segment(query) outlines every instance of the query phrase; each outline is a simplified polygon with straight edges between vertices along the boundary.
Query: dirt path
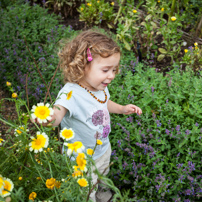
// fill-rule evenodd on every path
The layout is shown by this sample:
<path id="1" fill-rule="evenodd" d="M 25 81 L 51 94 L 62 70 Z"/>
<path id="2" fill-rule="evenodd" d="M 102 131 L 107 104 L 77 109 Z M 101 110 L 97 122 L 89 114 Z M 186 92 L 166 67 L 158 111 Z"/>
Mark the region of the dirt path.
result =
<path id="1" fill-rule="evenodd" d="M 15 107 L 15 103 L 4 99 L 6 98 L 10 98 L 10 96 L 11 96 L 9 92 L 7 92 L 1 88 L 0 89 L 0 118 L 7 120 L 13 120 L 17 119 L 17 115 Z M 9 126 L 8 126 L 4 123 L 1 121 L 0 122 L 0 135 L 1 133 L 3 138 L 5 134 L 6 134 L 8 129 L 9 129 Z"/>

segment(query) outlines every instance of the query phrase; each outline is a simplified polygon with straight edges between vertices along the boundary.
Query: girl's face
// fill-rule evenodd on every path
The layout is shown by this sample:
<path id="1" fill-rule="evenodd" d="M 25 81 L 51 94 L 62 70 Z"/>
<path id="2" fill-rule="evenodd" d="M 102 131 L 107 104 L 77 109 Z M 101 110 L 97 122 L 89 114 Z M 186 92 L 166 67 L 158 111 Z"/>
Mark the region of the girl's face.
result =
<path id="1" fill-rule="evenodd" d="M 84 77 L 78 82 L 89 90 L 92 91 L 104 90 L 107 86 L 115 77 L 115 73 L 119 65 L 120 57 L 120 53 L 115 53 L 109 57 L 105 58 L 103 58 L 100 56 L 97 57 L 85 67 Z"/>

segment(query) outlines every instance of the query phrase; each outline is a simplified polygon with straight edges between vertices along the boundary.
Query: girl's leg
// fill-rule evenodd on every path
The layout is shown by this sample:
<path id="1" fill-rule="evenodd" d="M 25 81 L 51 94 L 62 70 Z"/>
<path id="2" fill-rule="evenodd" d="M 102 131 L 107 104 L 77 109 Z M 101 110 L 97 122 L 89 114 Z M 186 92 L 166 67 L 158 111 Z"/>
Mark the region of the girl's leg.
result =
<path id="1" fill-rule="evenodd" d="M 111 199 L 112 194 L 109 188 L 108 189 L 103 181 L 100 181 L 98 190 L 96 194 L 96 201 L 99 202 L 105 202 L 109 201 L 110 197 Z M 106 153 L 104 154 L 102 159 L 102 163 L 98 170 L 99 170 L 99 172 L 106 176 L 109 172 L 110 168 L 109 168 L 111 153 L 111 145 L 110 145 Z"/>

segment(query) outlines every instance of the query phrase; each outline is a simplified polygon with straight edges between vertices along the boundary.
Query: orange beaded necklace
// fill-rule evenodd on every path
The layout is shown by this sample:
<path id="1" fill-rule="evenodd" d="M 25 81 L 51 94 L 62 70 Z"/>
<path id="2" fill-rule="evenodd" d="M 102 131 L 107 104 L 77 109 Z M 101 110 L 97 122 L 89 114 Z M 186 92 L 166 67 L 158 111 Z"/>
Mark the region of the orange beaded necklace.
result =
<path id="1" fill-rule="evenodd" d="M 105 100 L 103 101 L 99 99 L 94 95 L 85 87 L 78 83 L 78 85 L 85 89 L 91 96 L 99 102 L 103 104 L 106 103 L 107 99 L 107 95 L 105 91 L 103 89 L 103 91 L 105 95 Z"/>

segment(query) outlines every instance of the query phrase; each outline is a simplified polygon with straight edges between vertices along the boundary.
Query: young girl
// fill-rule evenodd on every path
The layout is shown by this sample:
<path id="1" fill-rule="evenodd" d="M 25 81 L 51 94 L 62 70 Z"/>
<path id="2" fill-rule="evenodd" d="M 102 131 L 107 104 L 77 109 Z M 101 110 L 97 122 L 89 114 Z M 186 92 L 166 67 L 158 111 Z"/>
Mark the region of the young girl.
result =
<path id="1" fill-rule="evenodd" d="M 110 95 L 107 87 L 115 77 L 119 69 L 120 53 L 120 49 L 112 39 L 103 34 L 90 30 L 81 33 L 63 48 L 59 55 L 61 62 L 61 68 L 63 72 L 65 84 L 63 88 L 59 91 L 58 97 L 54 105 L 54 114 L 52 118 L 55 121 L 53 125 L 55 126 L 61 123 L 61 129 L 65 128 L 72 128 L 76 136 L 69 142 L 81 141 L 86 149 L 95 147 L 97 139 L 102 140 L 102 145 L 97 146 L 93 155 L 93 159 L 95 160 L 96 166 L 101 174 L 110 164 L 111 148 L 108 136 L 111 130 L 109 113 L 126 114 L 138 113 L 140 115 L 142 112 L 140 108 L 131 104 L 124 106 L 117 104 L 110 100 Z M 111 195 L 106 193 L 102 194 L 95 194 L 95 190 L 90 196 L 93 201 L 96 201 L 96 196 L 98 201 L 106 202 L 110 199 Z M 94 173 L 92 177 L 94 185 L 97 181 L 97 177 Z M 71 92 L 71 98 L 69 99 L 66 94 Z M 110 170 L 107 169 L 104 174 L 106 175 Z"/>

